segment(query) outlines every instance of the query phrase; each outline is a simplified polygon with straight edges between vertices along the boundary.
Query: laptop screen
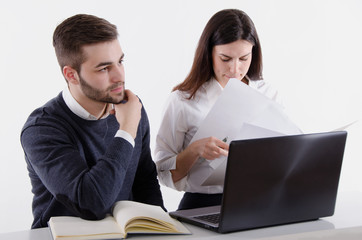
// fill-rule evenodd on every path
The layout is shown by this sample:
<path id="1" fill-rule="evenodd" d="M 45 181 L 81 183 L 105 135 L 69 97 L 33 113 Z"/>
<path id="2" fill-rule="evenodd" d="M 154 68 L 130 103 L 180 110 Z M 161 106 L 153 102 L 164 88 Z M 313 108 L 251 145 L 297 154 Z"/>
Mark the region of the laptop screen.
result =
<path id="1" fill-rule="evenodd" d="M 308 134 L 257 139 L 233 141 L 230 145 L 225 181 L 220 228 L 224 228 L 230 231 L 239 229 L 240 225 L 235 222 L 243 222 L 243 227 L 247 228 L 310 220 L 333 215 L 346 138 L 347 132 L 330 132 L 328 133 Z"/>

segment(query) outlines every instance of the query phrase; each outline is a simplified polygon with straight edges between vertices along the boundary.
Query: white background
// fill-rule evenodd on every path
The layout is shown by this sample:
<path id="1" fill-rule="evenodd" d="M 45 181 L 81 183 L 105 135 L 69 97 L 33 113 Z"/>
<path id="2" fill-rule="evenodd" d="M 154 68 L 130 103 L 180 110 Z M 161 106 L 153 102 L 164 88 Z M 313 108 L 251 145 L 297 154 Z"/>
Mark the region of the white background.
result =
<path id="1" fill-rule="evenodd" d="M 117 25 L 120 33 L 120 42 L 125 54 L 126 83 L 143 101 L 149 116 L 151 127 L 151 145 L 153 149 L 164 103 L 172 87 L 183 80 L 190 68 L 198 39 L 208 19 L 219 10 L 227 8 L 239 8 L 248 13 L 255 23 L 261 41 L 264 58 L 264 78 L 281 91 L 286 106 L 291 118 L 306 132 L 329 131 L 362 117 L 361 79 L 362 33 L 362 1 L 356 0 L 302 0 L 298 1 L 282 0 L 189 0 L 171 1 L 167 0 L 139 1 L 106 0 L 102 1 L 86 0 L 76 1 L 16 0 L 1 2 L 0 11 L 0 69 L 1 77 L 0 162 L 0 233 L 29 229 L 32 221 L 31 205 L 32 199 L 31 188 L 19 139 L 20 130 L 30 112 L 58 94 L 65 86 L 52 46 L 52 35 L 55 28 L 65 18 L 78 13 L 94 14 L 104 18 Z M 349 133 L 340 183 L 340 191 L 362 191 L 361 163 L 362 159 L 362 123 L 358 122 L 347 129 Z M 173 190 L 162 188 L 164 200 L 168 210 L 174 210 L 177 206 L 181 194 Z"/>

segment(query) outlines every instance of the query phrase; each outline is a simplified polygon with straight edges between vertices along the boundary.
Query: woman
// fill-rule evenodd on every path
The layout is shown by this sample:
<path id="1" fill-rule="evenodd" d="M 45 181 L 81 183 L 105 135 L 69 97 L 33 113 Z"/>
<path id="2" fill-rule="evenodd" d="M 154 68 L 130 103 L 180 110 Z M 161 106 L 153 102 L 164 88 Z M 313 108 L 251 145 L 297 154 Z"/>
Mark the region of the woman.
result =
<path id="1" fill-rule="evenodd" d="M 178 209 L 187 209 L 221 204 L 223 185 L 209 186 L 201 186 L 202 180 L 213 171 L 207 160 L 214 160 L 222 155 L 227 156 L 229 146 L 221 140 L 211 136 L 189 144 L 200 125 L 228 82 L 230 78 L 235 78 L 279 102 L 277 92 L 271 89 L 262 79 L 262 55 L 258 36 L 252 20 L 242 11 L 235 9 L 227 9 L 216 13 L 208 22 L 202 34 L 197 47 L 191 71 L 184 81 L 175 87 L 168 100 L 163 119 L 156 140 L 155 158 L 160 182 L 164 185 L 185 192 Z"/>

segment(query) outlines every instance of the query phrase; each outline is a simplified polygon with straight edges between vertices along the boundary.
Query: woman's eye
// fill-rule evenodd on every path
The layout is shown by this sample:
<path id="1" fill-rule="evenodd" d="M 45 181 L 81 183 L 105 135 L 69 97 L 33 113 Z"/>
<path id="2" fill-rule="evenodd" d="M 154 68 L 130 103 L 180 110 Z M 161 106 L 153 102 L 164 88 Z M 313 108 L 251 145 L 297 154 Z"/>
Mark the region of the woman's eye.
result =
<path id="1" fill-rule="evenodd" d="M 226 58 L 228 59 L 222 59 L 224 58 L 220 59 L 224 62 L 227 62 L 231 59 Z"/>

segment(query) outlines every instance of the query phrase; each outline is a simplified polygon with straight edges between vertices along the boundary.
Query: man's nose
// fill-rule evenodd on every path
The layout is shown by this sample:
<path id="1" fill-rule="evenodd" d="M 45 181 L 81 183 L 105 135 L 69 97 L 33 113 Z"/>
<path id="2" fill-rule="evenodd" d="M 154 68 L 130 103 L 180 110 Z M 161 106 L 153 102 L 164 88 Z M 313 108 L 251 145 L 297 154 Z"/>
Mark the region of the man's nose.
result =
<path id="1" fill-rule="evenodd" d="M 124 79 L 124 69 L 123 65 L 118 65 L 120 66 L 115 67 L 112 72 L 111 77 L 111 81 L 114 82 L 118 82 L 122 81 L 123 83 Z"/>

